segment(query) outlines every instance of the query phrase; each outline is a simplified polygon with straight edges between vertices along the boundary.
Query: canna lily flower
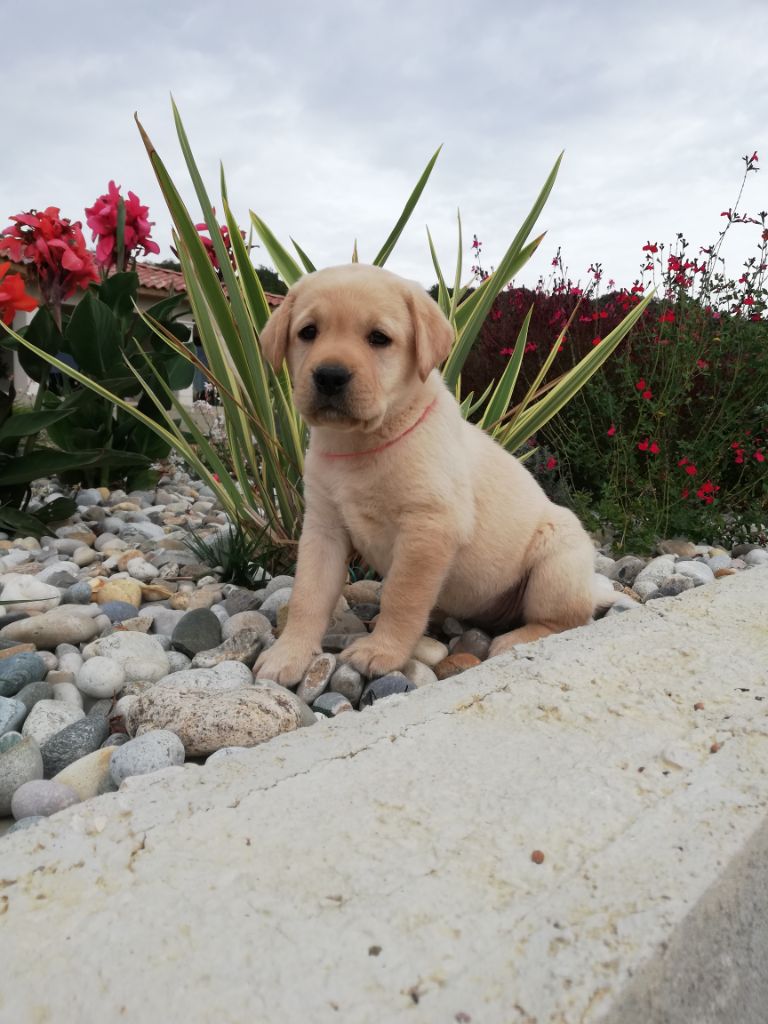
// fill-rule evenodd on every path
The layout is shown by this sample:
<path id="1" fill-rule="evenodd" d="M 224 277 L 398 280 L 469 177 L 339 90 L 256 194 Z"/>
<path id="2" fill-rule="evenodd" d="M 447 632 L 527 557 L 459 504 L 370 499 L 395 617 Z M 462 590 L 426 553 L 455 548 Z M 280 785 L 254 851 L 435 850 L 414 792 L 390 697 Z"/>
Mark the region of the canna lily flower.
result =
<path id="1" fill-rule="evenodd" d="M 0 320 L 8 326 L 12 324 L 17 311 L 25 311 L 30 312 L 37 307 L 37 301 L 25 292 L 24 282 L 20 274 L 8 274 L 10 262 L 0 263 Z"/>
<path id="2" fill-rule="evenodd" d="M 98 264 L 107 270 L 117 263 L 117 229 L 120 204 L 124 204 L 125 214 L 124 239 L 124 261 L 125 265 L 141 251 L 145 255 L 150 253 L 159 254 L 160 250 L 156 242 L 150 238 L 150 234 L 153 223 L 148 220 L 148 207 L 141 204 L 139 197 L 129 190 L 127 200 L 123 200 L 118 187 L 112 179 L 109 183 L 107 192 L 99 197 L 92 207 L 85 209 L 87 226 L 92 230 L 92 240 L 97 241 L 96 256 Z"/>

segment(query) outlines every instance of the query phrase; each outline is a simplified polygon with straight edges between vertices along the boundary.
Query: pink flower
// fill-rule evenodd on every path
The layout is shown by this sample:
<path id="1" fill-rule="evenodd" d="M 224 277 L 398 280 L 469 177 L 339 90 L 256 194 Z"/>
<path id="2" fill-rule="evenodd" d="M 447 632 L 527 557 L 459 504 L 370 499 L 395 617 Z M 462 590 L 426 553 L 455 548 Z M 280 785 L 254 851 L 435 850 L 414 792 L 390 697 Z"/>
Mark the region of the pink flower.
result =
<path id="1" fill-rule="evenodd" d="M 612 423 L 607 432 L 607 436 L 609 437 L 613 437 L 615 435 L 616 431 L 616 427 L 614 423 Z"/>
<path id="2" fill-rule="evenodd" d="M 127 200 L 123 200 L 118 187 L 113 180 L 109 182 L 108 191 L 97 199 L 93 206 L 85 209 L 87 226 L 92 230 L 92 240 L 97 241 L 96 256 L 97 261 L 103 268 L 108 269 L 117 263 L 117 228 L 119 207 L 122 202 L 125 210 L 124 243 L 124 265 L 116 269 L 123 270 L 131 258 L 135 258 L 140 251 L 145 255 L 150 253 L 159 254 L 160 250 L 156 242 L 150 238 L 150 234 L 153 223 L 148 220 L 148 207 L 141 204 L 139 197 L 129 190 Z"/>
<path id="3" fill-rule="evenodd" d="M 545 465 L 545 469 L 548 471 L 554 470 L 557 465 L 557 459 L 551 456 L 550 456 L 548 460 Z"/>

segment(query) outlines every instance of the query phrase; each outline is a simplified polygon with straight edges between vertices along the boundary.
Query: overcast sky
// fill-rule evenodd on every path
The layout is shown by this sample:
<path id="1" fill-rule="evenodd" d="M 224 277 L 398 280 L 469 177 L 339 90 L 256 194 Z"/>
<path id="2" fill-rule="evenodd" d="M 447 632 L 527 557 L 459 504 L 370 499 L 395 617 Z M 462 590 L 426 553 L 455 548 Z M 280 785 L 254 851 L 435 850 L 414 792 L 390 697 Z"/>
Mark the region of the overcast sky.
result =
<path id="1" fill-rule="evenodd" d="M 455 210 L 461 208 L 468 254 L 473 231 L 484 241 L 486 265 L 499 261 L 561 149 L 567 151 L 558 182 L 540 223 L 548 235 L 524 277 L 529 282 L 546 273 L 558 244 L 574 277 L 584 277 L 590 261 L 602 261 L 606 276 L 629 285 L 637 274 L 642 244 L 684 232 L 696 248 L 711 241 L 723 225 L 719 213 L 733 203 L 742 171 L 741 156 L 757 150 L 767 169 L 749 178 L 746 209 L 768 209 L 768 90 L 766 84 L 768 5 L 764 0 L 701 1 L 695 4 L 494 0 L 473 4 L 431 0 L 376 0 L 276 3 L 135 0 L 129 4 L 0 1 L 3 36 L 3 143 L 0 170 L 0 229 L 20 210 L 55 205 L 75 220 L 113 178 L 149 204 L 163 256 L 169 256 L 170 222 L 132 118 L 135 109 L 190 202 L 192 198 L 173 128 L 168 94 L 173 93 L 210 190 L 217 190 L 219 157 L 226 164 L 231 202 L 245 226 L 252 207 L 282 239 L 296 238 L 319 266 L 348 261 L 356 236 L 363 261 L 374 257 L 434 149 L 444 147 L 424 196 L 388 267 L 429 285 L 435 280 L 424 233 L 428 223 L 445 265 L 455 260 Z M 731 270 L 752 250 L 756 229 L 735 230 Z"/>

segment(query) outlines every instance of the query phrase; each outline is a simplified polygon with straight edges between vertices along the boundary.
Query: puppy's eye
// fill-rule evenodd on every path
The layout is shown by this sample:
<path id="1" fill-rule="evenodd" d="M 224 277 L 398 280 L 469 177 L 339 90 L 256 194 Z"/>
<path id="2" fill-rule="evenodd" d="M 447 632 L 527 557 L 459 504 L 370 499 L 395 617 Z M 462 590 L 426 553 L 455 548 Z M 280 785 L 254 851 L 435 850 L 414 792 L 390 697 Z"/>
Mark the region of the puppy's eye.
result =
<path id="1" fill-rule="evenodd" d="M 376 347 L 385 347 L 391 344 L 391 339 L 381 331 L 377 330 L 373 330 L 368 338 L 369 344 Z"/>
<path id="2" fill-rule="evenodd" d="M 299 338 L 308 342 L 312 341 L 316 338 L 317 332 L 316 326 L 312 324 L 308 324 L 299 331 L 298 334 Z"/>

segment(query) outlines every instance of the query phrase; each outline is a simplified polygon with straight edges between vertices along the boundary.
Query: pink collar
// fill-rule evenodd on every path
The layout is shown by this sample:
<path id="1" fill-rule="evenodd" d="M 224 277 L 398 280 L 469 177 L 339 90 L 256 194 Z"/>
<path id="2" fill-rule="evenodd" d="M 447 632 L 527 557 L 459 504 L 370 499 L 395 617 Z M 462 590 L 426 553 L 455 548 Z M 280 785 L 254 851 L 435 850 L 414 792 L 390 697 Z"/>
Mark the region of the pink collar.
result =
<path id="1" fill-rule="evenodd" d="M 380 452 L 390 447 L 403 439 L 420 425 L 427 417 L 435 407 L 437 403 L 436 397 L 431 404 L 425 408 L 418 420 L 396 437 L 374 448 L 359 451 L 338 453 L 326 452 L 318 453 L 323 457 L 329 459 L 340 459 L 372 455 Z"/>

